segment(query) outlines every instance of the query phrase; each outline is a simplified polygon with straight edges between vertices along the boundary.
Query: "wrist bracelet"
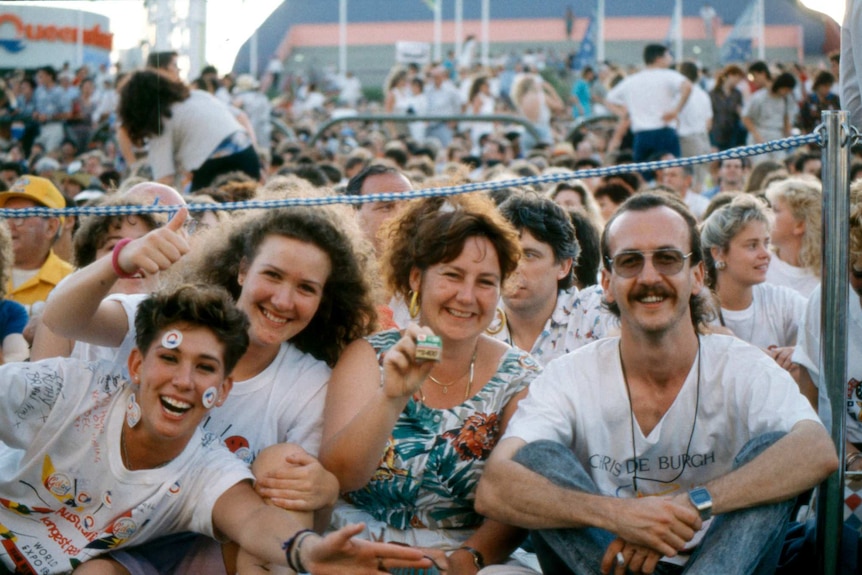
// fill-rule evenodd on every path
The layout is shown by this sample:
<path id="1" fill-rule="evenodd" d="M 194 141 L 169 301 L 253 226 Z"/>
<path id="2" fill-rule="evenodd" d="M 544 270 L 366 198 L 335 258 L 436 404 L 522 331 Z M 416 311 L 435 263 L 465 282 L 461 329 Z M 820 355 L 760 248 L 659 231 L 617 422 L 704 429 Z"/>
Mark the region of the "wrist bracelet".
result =
<path id="1" fill-rule="evenodd" d="M 485 567 L 485 563 L 483 555 L 479 551 L 472 547 L 463 545 L 456 550 L 462 550 L 466 551 L 472 555 L 473 559 L 474 566 L 481 570 Z"/>
<path id="2" fill-rule="evenodd" d="M 111 259 L 113 270 L 119 279 L 129 279 L 134 277 L 140 273 L 139 269 L 134 271 L 133 273 L 126 273 L 121 267 L 119 263 L 119 257 L 120 253 L 125 246 L 133 240 L 130 238 L 123 238 L 117 242 L 112 251 L 112 261 Z"/>
<path id="3" fill-rule="evenodd" d="M 302 542 L 310 535 L 315 533 L 310 529 L 304 529 L 299 531 L 282 544 L 282 549 L 285 553 L 288 566 L 297 573 L 303 573 L 307 571 L 301 561 L 300 551 Z"/>
<path id="4" fill-rule="evenodd" d="M 862 458 L 862 452 L 855 452 L 848 454 L 845 458 L 845 469 L 850 467 L 854 463 L 858 460 Z"/>

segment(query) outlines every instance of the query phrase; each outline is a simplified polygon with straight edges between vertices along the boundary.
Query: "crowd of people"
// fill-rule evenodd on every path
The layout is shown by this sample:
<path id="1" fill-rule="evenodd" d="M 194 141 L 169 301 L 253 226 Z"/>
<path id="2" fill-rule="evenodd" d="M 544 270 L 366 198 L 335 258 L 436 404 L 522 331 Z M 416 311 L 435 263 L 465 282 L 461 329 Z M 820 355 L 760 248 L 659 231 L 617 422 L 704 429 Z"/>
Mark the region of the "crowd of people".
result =
<path id="1" fill-rule="evenodd" d="M 678 66 L 665 46 L 647 45 L 641 70 L 585 69 L 561 95 L 556 67 L 541 71 L 537 57 L 485 70 L 466 59 L 392 69 L 377 107 L 364 101 L 352 74 L 331 91 L 281 78 L 264 94 L 275 78 L 221 77 L 211 68 L 190 85 L 181 80 L 175 52 L 153 53 L 144 69 L 92 78 L 85 68 L 67 80 L 78 95 L 61 97 L 50 66 L 38 70 L 32 110 L 26 108 L 29 76 L 8 78 L 8 138 L 0 178 L 0 346 L 0 573 L 393 573 L 399 574 L 768 573 L 790 560 L 779 552 L 797 500 L 842 465 L 822 422 L 832 418 L 818 384 L 822 189 L 819 152 L 812 150 L 605 176 L 579 178 L 578 169 L 688 156 L 812 130 L 821 110 L 838 108 L 834 73 L 756 63 L 723 68 L 711 85 L 693 62 Z M 408 200 L 362 201 L 362 196 L 481 182 L 501 182 L 545 174 L 561 175 L 559 183 L 495 186 L 494 191 Z M 862 328 L 862 188 L 855 184 L 851 205 L 850 331 Z M 468 115 L 465 121 L 348 122 L 311 141 L 318 121 L 369 109 L 401 115 Z M 858 362 L 851 363 L 845 468 L 862 471 Z M 123 215 L 16 216 L 15 209 L 84 206 L 128 207 Z M 355 204 L 258 208 L 254 201 L 341 195 L 359 198 Z M 521 115 L 537 129 L 527 132 L 482 117 L 503 110 Z M 572 121 L 608 114 L 616 118 L 605 130 Z M 271 134 L 272 113 L 281 115 L 289 130 Z M 153 204 L 175 208 L 168 214 L 141 212 Z"/>

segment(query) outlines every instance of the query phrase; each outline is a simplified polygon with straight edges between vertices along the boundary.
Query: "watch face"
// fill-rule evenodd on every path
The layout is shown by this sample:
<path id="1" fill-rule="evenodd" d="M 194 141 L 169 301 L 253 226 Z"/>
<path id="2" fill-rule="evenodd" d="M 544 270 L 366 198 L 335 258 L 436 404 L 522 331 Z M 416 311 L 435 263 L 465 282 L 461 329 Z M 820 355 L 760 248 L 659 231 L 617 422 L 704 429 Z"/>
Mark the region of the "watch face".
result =
<path id="1" fill-rule="evenodd" d="M 712 501 L 710 495 L 706 489 L 701 488 L 697 488 L 690 491 L 690 497 L 693 503 L 698 507 L 705 505 L 710 505 Z"/>

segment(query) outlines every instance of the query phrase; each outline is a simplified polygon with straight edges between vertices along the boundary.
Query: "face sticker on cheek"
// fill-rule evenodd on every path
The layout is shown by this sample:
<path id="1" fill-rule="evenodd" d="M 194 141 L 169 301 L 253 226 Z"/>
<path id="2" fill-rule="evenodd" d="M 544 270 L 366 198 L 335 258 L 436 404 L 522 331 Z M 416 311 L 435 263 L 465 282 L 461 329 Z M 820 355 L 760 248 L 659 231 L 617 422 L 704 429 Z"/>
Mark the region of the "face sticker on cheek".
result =
<path id="1" fill-rule="evenodd" d="M 218 398 L 218 393 L 216 387 L 210 387 L 205 390 L 202 396 L 202 404 L 205 409 L 211 409 L 215 404 Z"/>
<path id="2" fill-rule="evenodd" d="M 166 349 L 174 349 L 180 346 L 182 342 L 183 338 L 182 334 L 179 330 L 173 329 L 166 332 L 163 336 L 161 340 L 161 345 Z"/>

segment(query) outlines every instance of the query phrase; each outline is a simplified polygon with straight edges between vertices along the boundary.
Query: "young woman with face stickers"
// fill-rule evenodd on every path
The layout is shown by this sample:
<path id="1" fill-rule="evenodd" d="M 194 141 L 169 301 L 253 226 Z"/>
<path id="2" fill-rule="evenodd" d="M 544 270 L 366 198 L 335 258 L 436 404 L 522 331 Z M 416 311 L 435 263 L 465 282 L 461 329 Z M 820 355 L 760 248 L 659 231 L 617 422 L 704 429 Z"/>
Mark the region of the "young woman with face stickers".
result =
<path id="1" fill-rule="evenodd" d="M 374 274 L 365 268 L 373 259 L 360 250 L 369 248 L 342 230 L 346 228 L 332 209 L 288 208 L 255 213 L 233 222 L 228 228 L 212 230 L 203 243 L 208 249 L 197 253 L 183 267 L 184 275 L 226 288 L 249 319 L 249 348 L 233 369 L 234 391 L 222 409 L 203 420 L 203 431 L 225 442 L 237 456 L 250 463 L 264 448 L 289 449 L 290 456 L 264 458 L 276 466 L 255 466 L 257 491 L 279 506 L 310 513 L 334 503 L 338 492 L 338 481 L 314 459 L 320 442 L 323 406 L 331 367 L 348 342 L 372 332 L 376 316 L 368 280 Z M 115 344 L 131 334 L 129 317 L 119 304 L 101 301 L 105 288 L 122 272 L 166 270 L 190 249 L 182 228 L 187 212 L 182 209 L 166 226 L 120 248 L 116 258 L 116 270 L 110 261 L 99 260 L 84 270 L 59 295 L 66 306 L 75 308 L 75 317 L 51 315 L 51 326 L 67 335 L 86 331 L 87 337 L 99 337 Z"/>
<path id="2" fill-rule="evenodd" d="M 740 194 L 726 205 L 713 212 L 702 225 L 701 235 L 707 274 L 706 282 L 719 301 L 721 323 L 730 329 L 738 337 L 767 351 L 785 369 L 791 368 L 790 358 L 796 341 L 798 326 L 805 309 L 805 298 L 789 288 L 766 283 L 766 276 L 772 254 L 769 250 L 770 228 L 768 209 L 763 202 L 748 194 Z"/>
<path id="3" fill-rule="evenodd" d="M 422 547 L 449 574 L 475 573 L 480 565 L 505 563 L 523 533 L 478 515 L 473 506 L 476 487 L 486 460 L 530 382 L 539 372 L 539 366 L 529 355 L 488 337 L 484 332 L 495 317 L 502 284 L 516 268 L 520 250 L 517 233 L 486 196 L 466 195 L 413 201 L 398 218 L 387 224 L 383 271 L 388 287 L 408 302 L 413 322 L 404 331 L 388 330 L 350 344 L 334 369 L 327 396 L 321 462 L 337 476 L 346 499 L 333 512 L 333 526 L 359 522 L 366 523 L 365 537 Z M 429 335 L 441 337 L 440 361 L 417 360 L 417 345 Z"/>
<path id="4" fill-rule="evenodd" d="M 108 362 L 87 363 L 57 358 L 40 362 L 11 364 L 0 368 L 3 385 L 0 407 L 0 494 L 5 504 L 0 507 L 0 520 L 6 533 L 13 533 L 0 550 L 0 572 L 55 573 L 112 573 L 111 562 L 96 558 L 111 550 L 136 545 L 153 538 L 185 530 L 236 539 L 269 561 L 282 565 L 301 566 L 298 571 L 329 575 L 378 573 L 388 566 L 429 565 L 418 551 L 350 539 L 362 528 L 354 525 L 324 538 L 302 532 L 302 517 L 266 505 L 252 487 L 252 474 L 221 443 L 205 441 L 199 424 L 223 405 L 232 389 L 231 370 L 248 346 L 247 320 L 223 289 L 205 285 L 185 285 L 174 291 L 150 297 L 140 304 L 135 320 L 136 344 L 128 359 L 128 380 Z"/>

